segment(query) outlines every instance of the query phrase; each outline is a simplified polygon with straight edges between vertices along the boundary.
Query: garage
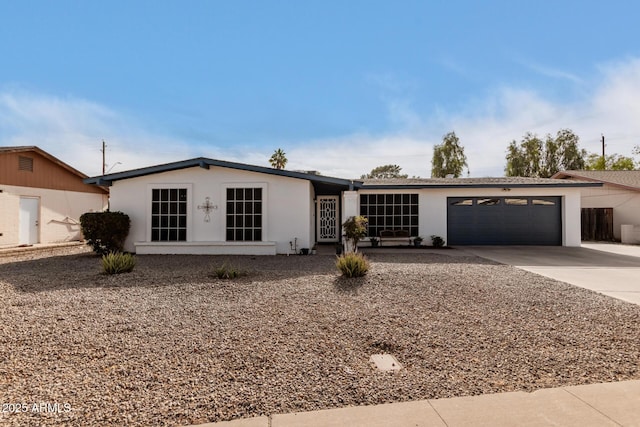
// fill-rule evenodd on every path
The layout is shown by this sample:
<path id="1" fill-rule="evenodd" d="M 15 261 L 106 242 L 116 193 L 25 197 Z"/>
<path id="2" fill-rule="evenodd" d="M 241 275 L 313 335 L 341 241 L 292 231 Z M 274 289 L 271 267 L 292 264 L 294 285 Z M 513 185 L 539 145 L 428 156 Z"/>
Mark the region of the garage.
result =
<path id="1" fill-rule="evenodd" d="M 557 246 L 562 245 L 562 211 L 561 197 L 539 196 L 510 196 L 506 197 L 447 197 L 447 220 L 448 240 L 450 245 L 540 245 Z"/>

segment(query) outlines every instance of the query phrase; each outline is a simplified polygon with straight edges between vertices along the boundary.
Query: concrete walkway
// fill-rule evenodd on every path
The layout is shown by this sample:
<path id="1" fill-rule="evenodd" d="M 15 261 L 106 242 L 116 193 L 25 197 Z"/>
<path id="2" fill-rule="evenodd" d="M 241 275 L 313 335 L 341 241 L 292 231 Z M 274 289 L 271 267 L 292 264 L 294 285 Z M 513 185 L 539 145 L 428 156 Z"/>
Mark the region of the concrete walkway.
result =
<path id="1" fill-rule="evenodd" d="M 436 427 L 475 426 L 499 427 L 508 426 L 640 426 L 640 381 L 625 381 L 616 383 L 607 383 L 539 390 L 532 393 L 516 392 L 444 399 L 437 399 L 369 406 L 364 406 L 265 416 L 225 422 L 202 424 L 197 427 L 336 427 L 340 426 L 373 427 L 393 426 L 404 427 L 432 426 Z"/>
<path id="2" fill-rule="evenodd" d="M 497 262 L 514 266 L 518 268 L 601 293 L 625 301 L 640 305 L 640 246 L 609 243 L 585 243 L 580 247 L 493 246 L 479 247 L 466 247 L 462 250 Z"/>
<path id="3" fill-rule="evenodd" d="M 20 246 L 12 245 L 0 245 L 0 256 L 7 255 L 7 256 L 24 253 L 35 252 L 51 249 L 79 246 L 85 246 L 85 242 L 75 241 L 68 241 L 70 242 L 50 243 L 42 243 L 31 245 Z"/>

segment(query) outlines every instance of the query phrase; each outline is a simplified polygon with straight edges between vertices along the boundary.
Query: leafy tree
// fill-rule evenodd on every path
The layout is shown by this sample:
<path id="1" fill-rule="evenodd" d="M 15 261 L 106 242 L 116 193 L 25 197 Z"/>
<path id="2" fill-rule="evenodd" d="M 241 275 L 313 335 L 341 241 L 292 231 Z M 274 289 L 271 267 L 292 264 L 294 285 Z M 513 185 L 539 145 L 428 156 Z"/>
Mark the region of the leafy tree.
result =
<path id="1" fill-rule="evenodd" d="M 275 150 L 274 153 L 269 160 L 270 163 L 273 168 L 280 169 L 284 169 L 288 160 L 285 155 L 286 154 L 283 150 L 279 148 L 279 149 Z"/>
<path id="2" fill-rule="evenodd" d="M 585 158 L 587 154 L 586 150 L 579 148 L 579 137 L 570 130 L 568 129 L 562 129 L 557 132 L 555 139 L 555 143 L 559 157 L 558 169 L 549 169 L 547 172 L 550 177 L 561 170 L 577 170 L 584 169 L 585 165 Z M 551 138 L 548 134 L 547 139 Z"/>
<path id="3" fill-rule="evenodd" d="M 635 170 L 636 163 L 633 158 L 624 156 L 618 154 L 606 155 L 604 159 L 600 154 L 592 153 L 588 156 L 585 168 L 588 170 Z"/>
<path id="4" fill-rule="evenodd" d="M 579 148 L 579 138 L 570 129 L 563 129 L 557 132 L 555 138 L 548 134 L 544 142 L 535 134 L 527 131 L 519 145 L 515 140 L 508 145 L 506 158 L 507 162 L 505 170 L 506 176 L 544 177 L 548 178 L 561 170 L 584 169 L 586 151 Z"/>
<path id="5" fill-rule="evenodd" d="M 448 175 L 452 175 L 457 178 L 460 177 L 465 166 L 468 168 L 466 156 L 464 153 L 464 148 L 459 144 L 459 139 L 453 131 L 444 135 L 442 144 L 434 146 L 434 150 L 432 160 L 432 169 L 431 176 L 435 178 L 444 178 Z"/>
<path id="6" fill-rule="evenodd" d="M 507 176 L 518 176 L 537 177 L 541 175 L 541 161 L 543 157 L 543 142 L 534 134 L 527 132 L 524 136 L 519 146 L 517 144 L 515 140 L 511 142 L 508 148 L 506 157 L 507 161 L 507 165 L 505 171 Z"/>
<path id="7" fill-rule="evenodd" d="M 400 172 L 402 168 L 399 166 L 390 164 L 388 165 L 379 166 L 375 168 L 368 174 L 361 175 L 361 179 L 378 179 L 401 178 L 406 178 L 409 176 L 406 174 L 401 174 Z"/>

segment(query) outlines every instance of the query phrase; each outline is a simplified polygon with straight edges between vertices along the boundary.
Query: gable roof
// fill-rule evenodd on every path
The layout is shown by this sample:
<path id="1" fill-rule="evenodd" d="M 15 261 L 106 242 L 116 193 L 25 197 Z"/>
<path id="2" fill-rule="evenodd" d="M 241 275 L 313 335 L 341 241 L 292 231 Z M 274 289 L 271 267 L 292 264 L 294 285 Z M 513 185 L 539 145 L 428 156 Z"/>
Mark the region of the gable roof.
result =
<path id="1" fill-rule="evenodd" d="M 617 171 L 609 170 L 599 171 L 569 170 L 556 173 L 552 178 L 573 180 L 576 179 L 594 182 L 599 182 L 635 191 L 640 191 L 640 170 L 624 171 Z"/>
<path id="2" fill-rule="evenodd" d="M 207 158 L 199 157 L 191 159 L 153 166 L 88 178 L 83 181 L 87 184 L 110 186 L 115 181 L 195 167 L 207 169 L 211 166 L 221 167 L 293 178 L 308 180 L 318 187 L 346 190 L 365 189 L 406 189 L 429 188 L 457 188 L 461 187 L 476 188 L 533 187 L 546 187 L 550 186 L 565 187 L 597 187 L 603 184 L 593 182 L 556 179 L 512 177 L 486 178 L 444 178 L 422 179 L 344 179 L 320 175 L 316 172 L 305 172 L 285 170 Z"/>
<path id="3" fill-rule="evenodd" d="M 355 183 L 353 180 L 324 176 L 313 173 L 286 170 L 219 160 L 201 157 L 197 158 L 164 164 L 121 172 L 84 179 L 85 184 L 105 185 L 109 186 L 115 181 L 149 175 L 159 173 L 195 167 L 207 169 L 211 166 L 215 166 L 253 172 L 263 173 L 285 177 L 309 180 L 314 183 L 334 185 L 345 187 L 352 190 Z"/>
<path id="4" fill-rule="evenodd" d="M 78 176 L 83 179 L 87 178 L 88 176 L 67 164 L 36 146 L 6 146 L 4 147 L 0 147 L 0 153 L 12 153 L 31 152 L 35 152 L 70 172 Z"/>
<path id="5" fill-rule="evenodd" d="M 101 186 L 87 186 L 83 181 L 88 176 L 36 146 L 0 146 L 0 182 L 6 185 L 12 185 L 59 190 L 65 190 L 108 194 L 108 189 Z M 29 157 L 35 160 L 39 166 L 36 173 L 27 175 L 13 172 L 6 166 L 14 159 L 19 161 L 21 157 Z"/>

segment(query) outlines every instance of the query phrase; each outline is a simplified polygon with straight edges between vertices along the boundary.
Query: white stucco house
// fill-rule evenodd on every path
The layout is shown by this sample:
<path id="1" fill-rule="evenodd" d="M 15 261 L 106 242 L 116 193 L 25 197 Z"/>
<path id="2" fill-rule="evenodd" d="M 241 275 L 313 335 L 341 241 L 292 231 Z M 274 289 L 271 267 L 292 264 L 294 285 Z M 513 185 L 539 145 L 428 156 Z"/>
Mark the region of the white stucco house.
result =
<path id="1" fill-rule="evenodd" d="M 84 184 L 83 181 L 87 176 L 50 154 L 34 146 L 0 147 L 0 247 L 6 247 L 82 240 L 79 218 L 81 214 L 91 211 L 101 211 L 107 207 L 108 197 L 108 190 L 102 187 Z"/>
<path id="2" fill-rule="evenodd" d="M 441 236 L 451 245 L 490 244 L 523 244 L 580 246 L 580 188 L 602 185 L 597 183 L 549 179 L 501 178 L 368 180 L 352 180 L 204 158 L 188 160 L 85 179 L 85 183 L 109 186 L 111 210 L 124 212 L 131 217 L 131 230 L 125 245 L 126 250 L 143 254 L 287 254 L 319 244 L 341 241 L 341 224 L 348 216 L 363 215 L 369 219 L 369 236 L 379 236 L 383 230 L 404 230 L 411 237 L 422 236 L 429 245 L 431 235 Z"/>
<path id="3" fill-rule="evenodd" d="M 596 208 L 611 209 L 613 214 L 613 235 L 616 240 L 622 240 L 622 229 L 625 225 L 636 228 L 635 232 L 631 231 L 636 237 L 631 238 L 637 242 L 630 241 L 627 243 L 640 243 L 640 170 L 626 171 L 594 171 L 571 170 L 559 172 L 552 177 L 557 179 L 576 180 L 584 182 L 592 182 L 601 183 L 602 187 L 581 187 L 581 205 L 583 209 L 592 209 Z"/>

